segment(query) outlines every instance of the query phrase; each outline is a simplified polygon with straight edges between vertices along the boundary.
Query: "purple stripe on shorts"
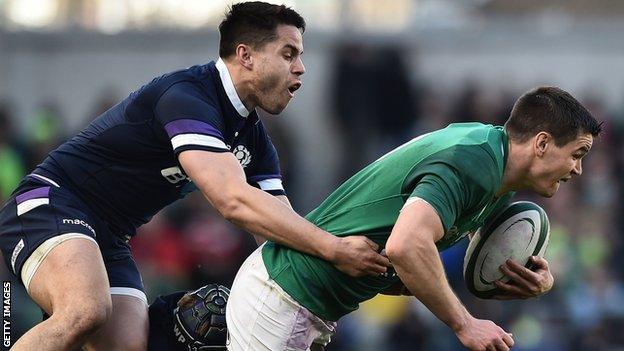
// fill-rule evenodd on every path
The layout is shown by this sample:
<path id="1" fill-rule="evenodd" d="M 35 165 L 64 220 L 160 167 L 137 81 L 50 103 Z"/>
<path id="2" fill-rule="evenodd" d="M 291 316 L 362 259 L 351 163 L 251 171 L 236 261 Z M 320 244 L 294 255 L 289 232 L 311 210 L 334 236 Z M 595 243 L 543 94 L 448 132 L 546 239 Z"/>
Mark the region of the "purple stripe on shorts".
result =
<path id="1" fill-rule="evenodd" d="M 221 132 L 214 127 L 207 123 L 201 121 L 190 119 L 180 119 L 169 122 L 165 125 L 165 129 L 170 138 L 174 137 L 175 135 L 193 133 L 209 135 L 214 136 L 220 139 L 223 139 Z"/>
<path id="2" fill-rule="evenodd" d="M 19 204 L 25 202 L 25 201 L 37 198 L 45 198 L 49 197 L 49 192 L 51 187 L 40 187 L 42 188 L 37 188 L 26 192 L 17 196 L 16 195 L 16 200 L 17 204 Z"/>

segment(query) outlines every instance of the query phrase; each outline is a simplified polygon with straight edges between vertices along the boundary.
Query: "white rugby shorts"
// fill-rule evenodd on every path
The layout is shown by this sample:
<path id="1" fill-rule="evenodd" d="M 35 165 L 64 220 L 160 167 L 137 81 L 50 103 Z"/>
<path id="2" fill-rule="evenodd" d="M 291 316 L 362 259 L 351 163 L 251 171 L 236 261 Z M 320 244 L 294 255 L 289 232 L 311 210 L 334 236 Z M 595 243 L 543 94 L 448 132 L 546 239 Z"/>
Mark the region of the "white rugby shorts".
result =
<path id="1" fill-rule="evenodd" d="M 227 349 L 231 351 L 308 351 L 314 343 L 326 347 L 335 331 L 336 323 L 322 320 L 303 307 L 284 291 L 274 280 L 269 277 L 262 258 L 262 245 L 248 257 L 239 270 L 233 284 L 227 305 L 226 316 L 228 332 Z"/>

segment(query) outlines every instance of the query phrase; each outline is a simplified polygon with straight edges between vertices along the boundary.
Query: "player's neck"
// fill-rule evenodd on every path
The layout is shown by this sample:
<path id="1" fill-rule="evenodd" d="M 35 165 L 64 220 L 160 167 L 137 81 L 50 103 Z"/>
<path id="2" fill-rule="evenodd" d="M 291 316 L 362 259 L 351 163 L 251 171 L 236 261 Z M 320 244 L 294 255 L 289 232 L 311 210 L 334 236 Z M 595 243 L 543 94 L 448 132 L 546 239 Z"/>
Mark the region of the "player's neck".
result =
<path id="1" fill-rule="evenodd" d="M 509 152 L 505 166 L 501 187 L 496 194 L 497 198 L 508 192 L 512 191 L 516 191 L 529 188 L 528 178 L 531 162 L 532 149 L 530 143 L 517 143 L 510 140 L 509 143 Z"/>
<path id="2" fill-rule="evenodd" d="M 254 90 L 253 79 L 244 68 L 239 66 L 234 63 L 224 60 L 224 64 L 225 63 L 233 83 L 235 89 L 241 101 L 245 107 L 249 111 L 253 111 L 257 106 Z"/>

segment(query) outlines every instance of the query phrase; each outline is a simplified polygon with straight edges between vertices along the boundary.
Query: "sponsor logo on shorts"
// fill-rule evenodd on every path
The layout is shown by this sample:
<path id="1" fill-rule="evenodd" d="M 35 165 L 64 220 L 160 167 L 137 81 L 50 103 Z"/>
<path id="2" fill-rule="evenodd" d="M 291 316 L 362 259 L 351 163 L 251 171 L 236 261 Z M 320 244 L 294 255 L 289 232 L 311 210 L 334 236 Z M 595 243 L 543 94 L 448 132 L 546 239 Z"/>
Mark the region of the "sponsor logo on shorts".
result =
<path id="1" fill-rule="evenodd" d="M 65 224 L 76 225 L 80 225 L 85 227 L 90 231 L 92 232 L 94 236 L 96 236 L 96 232 L 95 231 L 89 224 L 82 220 L 78 219 L 62 219 L 62 223 Z"/>
<path id="2" fill-rule="evenodd" d="M 15 270 L 15 266 L 16 260 L 19 254 L 24 247 L 25 246 L 24 241 L 22 238 L 15 247 L 12 254 L 11 259 L 11 263 L 12 269 L 15 274 L 17 274 L 17 272 Z"/>

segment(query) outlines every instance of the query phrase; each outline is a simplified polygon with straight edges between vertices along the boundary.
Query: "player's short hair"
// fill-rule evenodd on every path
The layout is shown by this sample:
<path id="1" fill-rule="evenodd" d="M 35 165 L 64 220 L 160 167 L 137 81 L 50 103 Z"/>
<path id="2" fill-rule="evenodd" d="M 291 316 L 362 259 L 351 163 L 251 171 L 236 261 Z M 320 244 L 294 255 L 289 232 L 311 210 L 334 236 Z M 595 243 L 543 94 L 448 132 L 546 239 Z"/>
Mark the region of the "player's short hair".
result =
<path id="1" fill-rule="evenodd" d="M 541 86 L 524 93 L 515 103 L 509 118 L 505 124 L 505 128 L 510 138 L 519 142 L 524 142 L 542 131 L 548 132 L 554 137 L 555 145 L 560 147 L 570 142 L 582 134 L 590 133 L 594 137 L 600 134 L 602 127 L 602 122 L 598 122 L 585 107 L 567 92 L 557 87 L 547 86 Z"/>
<path id="2" fill-rule="evenodd" d="M 306 24 L 302 16 L 292 9 L 284 5 L 276 5 L 258 1 L 239 3 L 232 5 L 227 13 L 225 19 L 219 24 L 220 39 L 219 56 L 223 58 L 227 58 L 235 53 L 236 47 L 240 44 L 246 44 L 251 46 L 257 50 L 262 48 L 266 44 L 277 38 L 276 30 L 279 25 L 291 25 L 297 27 L 303 34 Z"/>

